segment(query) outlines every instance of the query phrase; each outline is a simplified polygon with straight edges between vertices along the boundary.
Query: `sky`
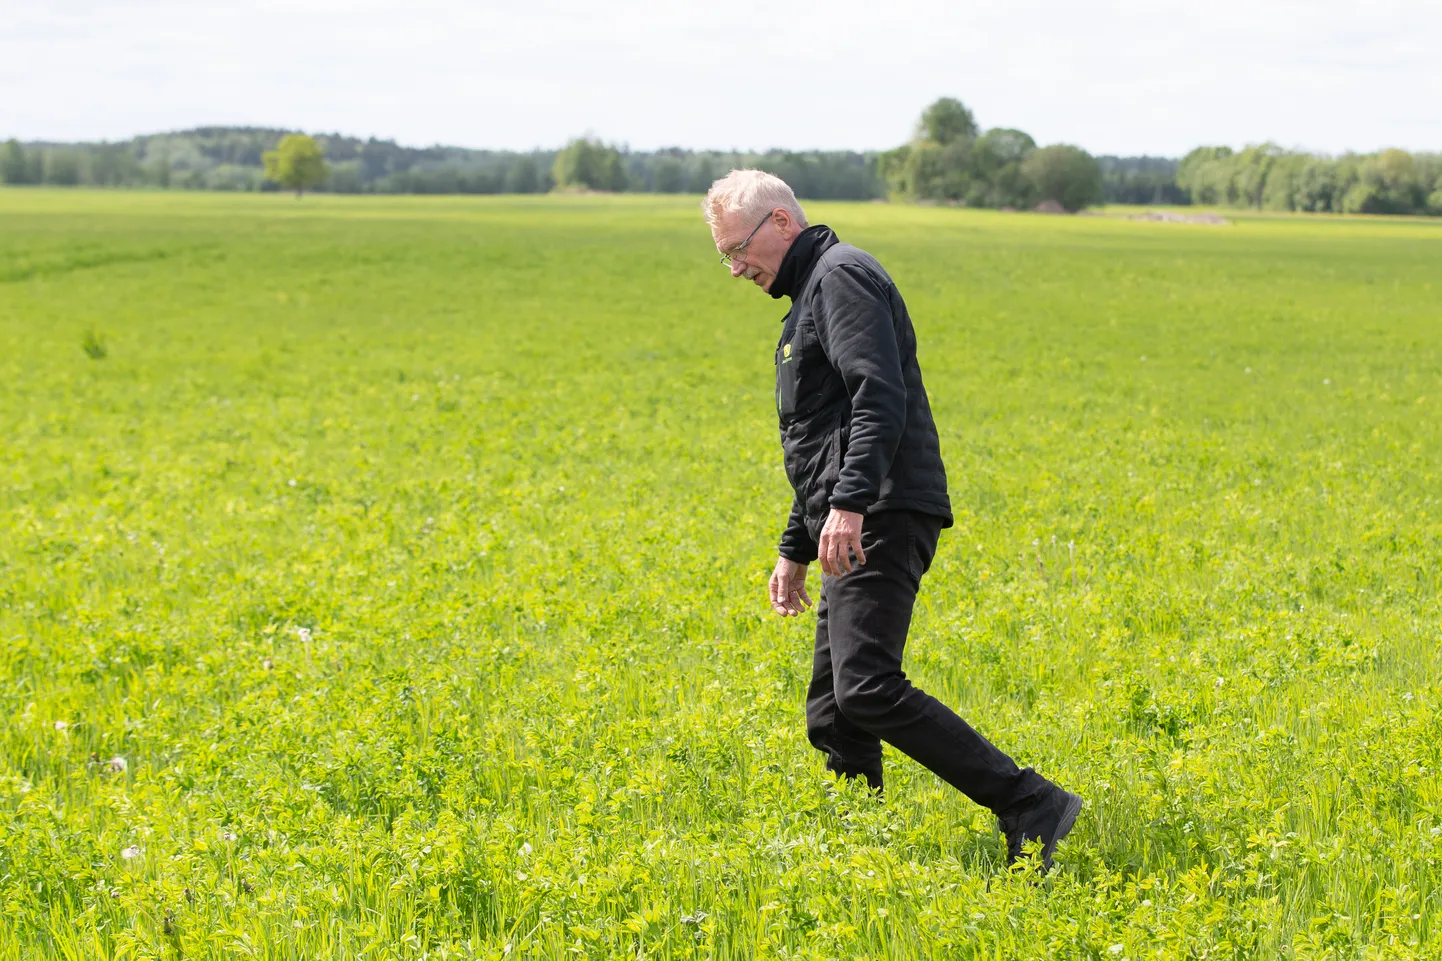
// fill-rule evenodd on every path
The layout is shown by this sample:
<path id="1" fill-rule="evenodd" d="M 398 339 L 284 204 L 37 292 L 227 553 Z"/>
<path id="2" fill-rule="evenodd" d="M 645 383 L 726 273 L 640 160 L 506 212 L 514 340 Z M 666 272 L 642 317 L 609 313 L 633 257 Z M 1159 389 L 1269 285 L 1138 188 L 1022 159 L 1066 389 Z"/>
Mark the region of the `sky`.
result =
<path id="1" fill-rule="evenodd" d="M 405 0 L 9 0 L 0 29 L 0 140 L 113 140 L 204 125 L 255 125 L 491 149 L 554 147 L 585 133 L 642 151 L 664 146 L 722 149 L 886 149 L 907 141 L 924 106 L 942 95 L 963 100 L 982 126 L 1020 127 L 1041 143 L 1072 142 L 1096 154 L 1179 156 L 1199 144 L 1272 143 L 1328 153 L 1389 147 L 1442 151 L 1442 4 L 1433 0 L 1210 0 L 1096 0 L 1087 4 L 1060 0 L 782 0 L 706 4 L 675 0 Z"/>

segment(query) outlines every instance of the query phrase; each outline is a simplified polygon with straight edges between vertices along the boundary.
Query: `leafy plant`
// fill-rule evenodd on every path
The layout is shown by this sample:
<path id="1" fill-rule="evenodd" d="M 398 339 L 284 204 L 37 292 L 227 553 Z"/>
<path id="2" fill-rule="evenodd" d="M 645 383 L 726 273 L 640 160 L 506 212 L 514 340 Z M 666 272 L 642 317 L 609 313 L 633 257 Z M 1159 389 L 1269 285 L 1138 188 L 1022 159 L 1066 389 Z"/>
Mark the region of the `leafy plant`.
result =
<path id="1" fill-rule="evenodd" d="M 82 340 L 82 348 L 88 357 L 93 360 L 102 360 L 108 356 L 108 351 L 102 338 L 94 330 L 88 330 Z"/>

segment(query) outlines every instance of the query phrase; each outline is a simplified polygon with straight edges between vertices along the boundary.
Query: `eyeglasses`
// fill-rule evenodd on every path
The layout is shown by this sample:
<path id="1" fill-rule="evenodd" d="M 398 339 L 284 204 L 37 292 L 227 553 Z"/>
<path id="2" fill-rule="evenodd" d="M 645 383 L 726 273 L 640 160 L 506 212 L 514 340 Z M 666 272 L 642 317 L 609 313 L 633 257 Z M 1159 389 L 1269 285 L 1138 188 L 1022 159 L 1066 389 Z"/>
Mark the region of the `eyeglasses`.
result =
<path id="1" fill-rule="evenodd" d="M 752 239 L 755 235 L 771 218 L 771 214 L 769 213 L 748 235 L 745 240 L 728 252 L 721 255 L 720 262 L 723 266 L 730 267 L 734 256 L 743 254 Z"/>

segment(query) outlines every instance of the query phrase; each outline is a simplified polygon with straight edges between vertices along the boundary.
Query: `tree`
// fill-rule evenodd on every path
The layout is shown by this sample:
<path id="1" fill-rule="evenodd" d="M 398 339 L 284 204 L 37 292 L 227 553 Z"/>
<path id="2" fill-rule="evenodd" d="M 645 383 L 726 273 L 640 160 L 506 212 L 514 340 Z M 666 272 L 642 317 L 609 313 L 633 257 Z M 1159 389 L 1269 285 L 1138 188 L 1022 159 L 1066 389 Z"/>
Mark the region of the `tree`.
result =
<path id="1" fill-rule="evenodd" d="M 334 193 L 352 194 L 361 193 L 364 187 L 360 172 L 360 164 L 359 160 L 352 159 L 331 165 L 330 175 L 327 180 L 327 191 Z M 251 186 L 244 189 L 256 189 Z"/>
<path id="2" fill-rule="evenodd" d="M 503 185 L 503 192 L 517 194 L 527 194 L 539 192 L 540 187 L 540 176 L 534 159 L 526 154 L 517 158 L 506 170 Z"/>
<path id="3" fill-rule="evenodd" d="M 1339 210 L 1342 192 L 1338 186 L 1338 164 L 1328 158 L 1308 156 L 1299 172 L 1293 187 L 1294 208 L 1298 210 L 1310 212 L 1324 212 Z"/>
<path id="4" fill-rule="evenodd" d="M 971 167 L 976 177 L 976 182 L 967 200 L 968 206 L 997 207 L 1028 207 L 1032 205 L 1031 186 L 1022 172 L 1021 163 L 1036 147 L 1035 141 L 1023 131 L 1007 128 L 993 128 L 974 141 L 971 148 Z"/>
<path id="5" fill-rule="evenodd" d="M 558 187 L 586 188 L 599 191 L 620 191 L 626 188 L 626 178 L 619 151 L 594 138 L 584 137 L 573 140 L 557 154 L 553 168 L 553 177 Z"/>
<path id="6" fill-rule="evenodd" d="M 652 187 L 654 192 L 661 193 L 683 193 L 685 188 L 685 180 L 684 171 L 680 159 L 672 156 L 662 156 L 656 160 L 652 178 Z"/>
<path id="7" fill-rule="evenodd" d="M 1175 183 L 1179 161 L 1170 158 L 1146 156 L 1134 157 L 1098 156 L 1103 175 L 1104 202 L 1109 203 L 1132 204 L 1163 204 L 1176 205 L 1189 203 L 1188 195 Z"/>
<path id="8" fill-rule="evenodd" d="M 155 184 L 162 188 L 169 188 L 171 181 L 171 169 L 168 154 L 163 153 L 151 163 L 149 168 L 151 176 Z"/>
<path id="9" fill-rule="evenodd" d="M 977 186 L 985 187 L 979 181 L 973 166 L 972 144 L 970 140 L 956 140 L 944 145 L 931 141 L 918 143 L 910 153 L 908 175 L 917 199 L 975 202 Z"/>
<path id="10" fill-rule="evenodd" d="M 1018 162 L 1035 149 L 1037 145 L 1032 137 L 1023 131 L 1010 128 L 992 128 L 978 139 L 976 146 L 990 156 L 995 158 L 999 165 L 1011 162 Z"/>
<path id="11" fill-rule="evenodd" d="M 1341 212 L 1348 213 L 1384 213 L 1385 199 L 1379 195 L 1378 186 L 1362 181 L 1352 183 L 1341 197 Z"/>
<path id="12" fill-rule="evenodd" d="M 1092 156 L 1080 148 L 1059 143 L 1030 152 L 1022 162 L 1021 171 L 1039 199 L 1054 201 L 1071 213 L 1103 199 L 1103 186 L 1100 166 Z"/>
<path id="13" fill-rule="evenodd" d="M 1362 176 L 1365 182 L 1374 187 L 1379 200 L 1376 212 L 1399 214 L 1420 213 L 1425 207 L 1430 184 L 1424 184 L 1419 174 L 1418 165 L 1412 155 L 1402 150 L 1393 148 L 1384 151 L 1367 159 L 1362 166 Z"/>
<path id="14" fill-rule="evenodd" d="M 915 135 L 911 143 L 885 153 L 878 158 L 877 169 L 886 182 L 891 193 L 914 201 L 947 201 L 972 205 L 985 205 L 990 195 L 989 185 L 979 171 L 973 145 L 979 131 L 972 112 L 955 98 L 940 98 L 925 109 L 918 121 Z"/>
<path id="15" fill-rule="evenodd" d="M 286 134 L 279 142 L 275 150 L 264 152 L 263 159 L 265 178 L 295 192 L 298 199 L 306 189 L 319 185 L 330 175 L 321 148 L 312 137 L 302 134 Z"/>
<path id="16" fill-rule="evenodd" d="M 143 180 L 143 171 L 138 160 L 125 145 L 103 143 L 91 149 L 89 169 L 89 183 L 98 186 L 123 186 Z"/>
<path id="17" fill-rule="evenodd" d="M 702 192 L 708 190 L 716 179 L 724 174 L 718 167 L 716 159 L 710 153 L 698 153 L 693 156 L 687 170 L 687 182 L 690 189 L 696 192 Z"/>
<path id="18" fill-rule="evenodd" d="M 917 130 L 917 139 L 928 141 L 945 146 L 956 142 L 975 138 L 979 132 L 973 113 L 955 98 L 943 97 L 934 102 L 922 113 Z"/>
<path id="19" fill-rule="evenodd" d="M 1277 145 L 1270 143 L 1249 146 L 1229 158 L 1229 179 L 1227 197 L 1229 203 L 1254 207 L 1260 209 L 1263 205 L 1267 181 L 1283 152 Z"/>
<path id="20" fill-rule="evenodd" d="M 16 139 L 11 139 L 6 143 L 3 156 L 0 156 L 0 180 L 8 184 L 24 184 L 32 182 L 30 162 L 21 144 Z"/>
<path id="21" fill-rule="evenodd" d="M 1226 161 L 1233 155 L 1231 148 L 1224 146 L 1204 146 L 1193 149 L 1182 159 L 1177 172 L 1177 184 L 1190 195 L 1192 202 L 1206 205 L 1231 202 L 1225 195 L 1225 182 L 1228 178 Z"/>
<path id="22" fill-rule="evenodd" d="M 1303 198 L 1304 184 L 1303 175 L 1311 158 L 1302 153 L 1282 153 L 1275 157 L 1263 185 L 1260 206 L 1266 209 L 1288 211 L 1297 209 Z"/>
<path id="23" fill-rule="evenodd" d="M 876 162 L 879 175 L 886 184 L 888 196 L 898 199 L 906 199 L 914 196 L 908 173 L 910 156 L 914 146 L 908 143 L 884 152 L 879 155 Z"/>
<path id="24" fill-rule="evenodd" d="M 43 182 L 50 185 L 63 186 L 78 186 L 82 180 L 82 155 L 76 151 L 62 148 L 55 148 L 44 151 L 44 168 Z"/>

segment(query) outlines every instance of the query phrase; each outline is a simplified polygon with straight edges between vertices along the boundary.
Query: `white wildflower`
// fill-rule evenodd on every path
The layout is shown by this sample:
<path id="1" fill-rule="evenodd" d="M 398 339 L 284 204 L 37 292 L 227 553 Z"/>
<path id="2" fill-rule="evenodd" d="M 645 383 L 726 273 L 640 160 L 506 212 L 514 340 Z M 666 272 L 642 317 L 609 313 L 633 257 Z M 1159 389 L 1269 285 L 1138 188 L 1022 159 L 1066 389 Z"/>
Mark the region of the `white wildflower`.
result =
<path id="1" fill-rule="evenodd" d="M 296 634 L 303 643 L 309 643 L 311 640 L 311 632 L 309 628 L 303 627 L 296 628 Z"/>
<path id="2" fill-rule="evenodd" d="M 123 773 L 127 770 L 128 766 L 126 759 L 121 756 L 115 756 L 106 762 L 106 769 L 113 773 Z"/>
<path id="3" fill-rule="evenodd" d="M 294 479 L 290 479 L 288 482 L 288 486 L 293 488 L 297 486 L 297 481 Z"/>
<path id="4" fill-rule="evenodd" d="M 1124 945 L 1120 944 L 1113 944 L 1108 949 L 1109 953 L 1113 955 L 1120 955 L 1124 950 Z"/>
<path id="5" fill-rule="evenodd" d="M 521 857 L 528 857 L 532 854 L 533 848 L 529 842 L 525 842 L 520 848 L 518 852 Z"/>
<path id="6" fill-rule="evenodd" d="M 69 725 L 64 720 L 58 720 L 54 722 L 54 729 L 57 731 L 65 731 Z"/>
<path id="7" fill-rule="evenodd" d="M 238 838 L 235 832 L 228 830 L 223 830 L 220 835 L 221 839 L 227 842 L 233 842 Z"/>
<path id="8" fill-rule="evenodd" d="M 122 850 L 121 853 L 122 858 L 128 860 L 139 856 L 142 850 L 137 846 L 133 845 Z"/>

